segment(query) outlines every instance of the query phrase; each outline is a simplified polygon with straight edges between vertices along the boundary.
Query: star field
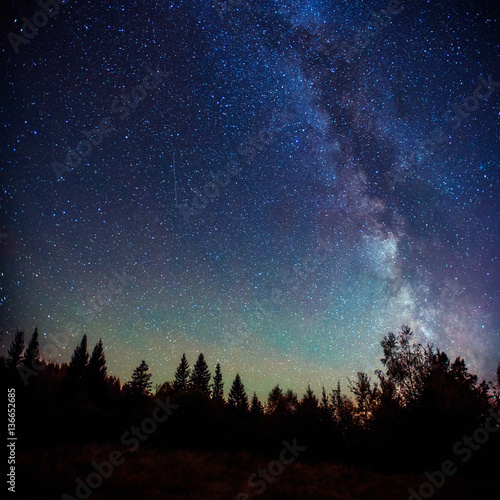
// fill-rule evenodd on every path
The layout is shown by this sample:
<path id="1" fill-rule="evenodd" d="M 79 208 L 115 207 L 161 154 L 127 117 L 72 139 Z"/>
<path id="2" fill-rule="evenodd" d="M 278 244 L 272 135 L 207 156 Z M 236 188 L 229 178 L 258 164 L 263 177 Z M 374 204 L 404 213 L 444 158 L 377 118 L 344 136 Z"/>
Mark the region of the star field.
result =
<path id="1" fill-rule="evenodd" d="M 452 357 L 462 355 L 474 373 L 491 380 L 500 357 L 499 255 L 499 127 L 500 119 L 499 10 L 495 2 L 373 1 L 303 1 L 203 2 L 193 0 L 162 2 L 67 2 L 24 44 L 14 37 L 41 7 L 32 1 L 2 3 L 3 63 L 2 113 L 1 284 L 0 328 L 8 333 L 2 340 L 4 352 L 16 328 L 42 331 L 41 348 L 49 341 L 62 347 L 46 357 L 65 363 L 85 332 L 93 346 L 102 336 L 110 373 L 125 381 L 144 358 L 157 384 L 171 379 L 184 351 L 191 366 L 202 351 L 212 371 L 219 360 L 227 389 L 238 370 L 247 390 L 265 396 L 276 383 L 303 392 L 309 381 L 316 392 L 360 371 L 372 372 L 380 366 L 382 336 L 408 323 L 421 341 L 433 343 Z"/>

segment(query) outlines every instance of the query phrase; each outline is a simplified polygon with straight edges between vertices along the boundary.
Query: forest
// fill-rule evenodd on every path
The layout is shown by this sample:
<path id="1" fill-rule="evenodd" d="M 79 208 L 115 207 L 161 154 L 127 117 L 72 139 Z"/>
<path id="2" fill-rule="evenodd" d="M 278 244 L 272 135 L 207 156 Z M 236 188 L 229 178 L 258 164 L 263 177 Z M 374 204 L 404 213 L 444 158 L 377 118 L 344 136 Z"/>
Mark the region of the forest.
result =
<path id="1" fill-rule="evenodd" d="M 458 356 L 454 361 L 434 346 L 417 344 L 411 329 L 404 325 L 398 333 L 387 333 L 380 342 L 382 369 L 372 374 L 360 372 L 343 387 L 340 380 L 335 387 L 323 387 L 319 395 L 309 387 L 303 396 L 276 384 L 263 402 L 245 390 L 243 372 L 229 382 L 224 380 L 222 367 L 218 362 L 212 374 L 201 352 L 192 367 L 183 353 L 173 379 L 152 388 L 152 375 L 144 359 L 125 383 L 107 373 L 104 343 L 100 340 L 90 351 L 85 334 L 67 364 L 48 362 L 41 357 L 37 328 L 25 348 L 25 333 L 18 330 L 5 357 L 0 357 L 0 372 L 4 392 L 15 390 L 18 479 L 19 498 L 106 498 L 127 498 L 138 487 L 134 498 L 252 498 L 262 493 L 262 498 L 308 498 L 309 493 L 282 492 L 278 483 L 287 483 L 287 468 L 302 467 L 294 476 L 308 469 L 308 482 L 320 467 L 343 467 L 363 482 L 363 474 L 374 474 L 378 477 L 408 477 L 403 498 L 467 498 L 475 492 L 470 498 L 493 498 L 498 492 L 498 472 L 500 464 L 500 363 L 493 382 L 481 381 L 468 370 L 465 360 Z M 118 468 L 140 449 L 138 456 L 157 462 L 170 468 L 172 458 L 210 456 L 214 464 L 224 456 L 222 467 L 228 470 L 241 460 L 250 462 L 240 481 L 218 479 L 212 483 L 213 494 L 192 492 L 190 488 L 205 488 L 203 480 L 185 476 L 183 484 L 168 484 L 141 497 L 139 483 L 130 480 L 130 470 L 118 481 L 127 484 L 127 493 L 117 493 L 111 472 L 119 476 Z M 377 490 L 343 497 L 325 486 L 314 498 L 379 498 Z M 266 473 L 252 469 L 254 459 L 261 464 L 280 457 Z M 378 485 L 381 497 L 392 498 L 385 486 Z M 44 456 L 44 465 L 37 464 L 36 456 Z M 188 460 L 186 467 L 202 467 Z M 34 483 L 20 477 L 36 478 Z M 85 449 L 87 459 L 78 454 Z"/>

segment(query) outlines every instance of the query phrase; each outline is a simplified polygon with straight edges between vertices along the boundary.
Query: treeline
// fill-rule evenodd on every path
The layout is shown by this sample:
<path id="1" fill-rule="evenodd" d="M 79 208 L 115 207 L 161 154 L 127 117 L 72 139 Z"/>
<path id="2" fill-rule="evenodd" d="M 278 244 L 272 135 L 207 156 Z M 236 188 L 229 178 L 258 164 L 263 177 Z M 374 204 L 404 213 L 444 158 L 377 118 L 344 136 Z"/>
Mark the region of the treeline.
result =
<path id="1" fill-rule="evenodd" d="M 309 387 L 301 397 L 291 389 L 283 390 L 278 384 L 271 390 L 266 400 L 261 402 L 255 393 L 249 397 L 238 372 L 225 398 L 222 366 L 217 363 L 213 376 L 201 352 L 192 369 L 183 353 L 172 380 L 165 382 L 152 391 L 151 374 L 144 359 L 123 386 L 117 378 L 108 375 L 102 339 L 89 354 L 86 335 L 75 348 L 69 364 L 46 363 L 40 356 L 38 334 L 35 330 L 26 349 L 23 331 L 18 331 L 9 349 L 7 358 L 0 357 L 0 373 L 4 385 L 17 388 L 20 445 L 30 449 L 60 443 L 117 442 L 121 432 L 151 415 L 157 398 L 167 399 L 179 406 L 165 425 L 160 427 L 148 444 L 160 448 L 227 450 L 248 450 L 271 456 L 280 448 L 282 439 L 294 439 L 307 449 L 302 459 L 364 464 L 373 468 L 411 470 L 432 467 L 431 460 L 445 459 L 452 451 L 454 444 L 465 435 L 471 435 L 489 419 L 492 413 L 500 411 L 500 363 L 497 371 L 495 383 L 482 381 L 468 371 L 465 361 L 459 357 L 452 361 L 441 350 L 415 343 L 411 329 L 404 325 L 398 334 L 389 333 L 381 340 L 383 369 L 374 373 L 374 381 L 368 373 L 359 372 L 354 380 L 348 380 L 349 397 L 343 392 L 340 382 L 328 391 L 324 386 L 319 396 Z M 499 431 L 483 446 L 476 463 L 498 465 Z"/>

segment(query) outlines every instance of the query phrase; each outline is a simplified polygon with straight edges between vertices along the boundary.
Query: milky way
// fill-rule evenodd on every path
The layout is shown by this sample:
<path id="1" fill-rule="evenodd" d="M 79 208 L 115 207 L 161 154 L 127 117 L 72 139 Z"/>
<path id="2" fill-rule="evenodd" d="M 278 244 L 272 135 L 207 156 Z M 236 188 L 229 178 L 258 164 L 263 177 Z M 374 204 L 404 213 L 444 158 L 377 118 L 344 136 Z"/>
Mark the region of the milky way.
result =
<path id="1" fill-rule="evenodd" d="M 4 354 L 17 327 L 29 333 L 38 325 L 46 358 L 65 363 L 84 332 L 92 345 L 103 337 L 110 372 L 125 381 L 145 358 L 157 383 L 172 378 L 183 351 L 192 365 L 203 351 L 211 369 L 220 361 L 227 389 L 238 370 L 247 389 L 264 397 L 275 383 L 302 392 L 309 381 L 316 392 L 358 372 L 379 369 L 382 336 L 408 323 L 419 341 L 432 343 L 452 356 L 463 356 L 473 372 L 491 380 L 500 357 L 499 254 L 499 135 L 500 113 L 499 14 L 497 2 L 409 1 L 191 1 L 161 2 L 46 2 L 46 14 L 35 1 L 2 2 L 3 140 L 1 223 L 2 287 L 0 328 L 8 332 L 2 340 Z"/>

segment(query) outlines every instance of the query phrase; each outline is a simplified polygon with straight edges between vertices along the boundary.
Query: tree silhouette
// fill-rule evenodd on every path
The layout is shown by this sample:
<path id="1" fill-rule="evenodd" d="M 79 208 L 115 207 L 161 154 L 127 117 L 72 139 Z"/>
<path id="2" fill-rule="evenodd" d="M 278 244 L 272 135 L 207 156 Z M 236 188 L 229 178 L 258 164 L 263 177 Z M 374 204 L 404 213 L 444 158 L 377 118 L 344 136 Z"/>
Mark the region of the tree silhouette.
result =
<path id="1" fill-rule="evenodd" d="M 488 393 L 489 389 L 488 384 L 484 381 L 478 385 L 478 377 L 469 373 L 465 361 L 458 356 L 452 364 L 447 355 L 439 350 L 435 351 L 429 347 L 425 353 L 425 360 L 423 373 L 421 377 L 420 397 L 414 406 L 420 411 L 437 416 L 441 415 L 444 420 L 447 414 L 453 414 L 455 423 L 462 421 L 474 422 L 479 425 L 487 411 L 489 398 Z"/>
<path id="2" fill-rule="evenodd" d="M 24 332 L 17 330 L 16 334 L 14 338 L 8 351 L 8 355 L 7 359 L 6 364 L 7 369 L 11 370 L 15 370 L 22 361 L 22 355 L 24 348 Z"/>
<path id="3" fill-rule="evenodd" d="M 41 369 L 42 366 L 40 360 L 39 344 L 38 339 L 38 331 L 36 327 L 25 353 L 21 365 L 17 368 L 20 376 L 26 386 L 30 385 L 34 381 L 29 379 L 32 377 L 36 377 Z M 35 386 L 38 387 L 39 381 L 37 377 Z"/>
<path id="4" fill-rule="evenodd" d="M 424 371 L 424 349 L 421 344 L 412 343 L 413 333 L 408 326 L 403 325 L 399 334 L 397 337 L 391 332 L 381 340 L 381 345 L 383 349 L 384 356 L 381 360 L 386 370 L 386 374 L 389 380 L 394 384 L 398 396 L 401 400 L 403 405 L 408 405 L 414 403 L 420 395 L 421 383 L 421 378 Z"/>
<path id="5" fill-rule="evenodd" d="M 308 422 L 308 425 L 315 427 L 314 426 L 319 416 L 319 412 L 318 399 L 311 388 L 309 382 L 306 392 L 303 396 L 301 401 L 297 404 L 297 408 L 295 411 L 300 418 L 301 418 L 303 422 Z M 313 431 L 312 427 L 310 430 Z"/>
<path id="6" fill-rule="evenodd" d="M 174 390 L 173 391 L 173 386 L 170 381 L 165 381 L 165 382 L 158 386 L 158 384 L 155 393 L 155 397 L 165 398 L 166 396 L 170 396 Z"/>
<path id="7" fill-rule="evenodd" d="M 316 396 L 310 386 L 309 382 L 308 385 L 306 392 L 303 397 L 301 401 L 301 406 L 310 409 L 316 409 L 318 406 L 318 400 Z"/>
<path id="8" fill-rule="evenodd" d="M 291 389 L 287 389 L 287 390 L 284 395 L 284 400 L 285 410 L 286 414 L 290 415 L 295 413 L 297 410 L 299 406 L 297 393 L 296 393 Z"/>
<path id="9" fill-rule="evenodd" d="M 329 422 L 331 421 L 332 413 L 330 402 L 326 393 L 325 387 L 323 385 L 322 390 L 322 395 L 320 405 L 320 417 L 323 422 Z"/>
<path id="10" fill-rule="evenodd" d="M 331 399 L 332 401 L 332 413 L 334 420 L 342 429 L 346 429 L 348 427 L 352 424 L 353 414 L 353 409 L 354 407 L 352 402 L 346 395 L 342 394 L 341 389 L 341 385 L 339 381 L 337 383 L 337 388 L 332 391 Z"/>
<path id="11" fill-rule="evenodd" d="M 378 369 L 376 372 L 379 380 L 379 388 L 375 398 L 374 399 L 374 404 L 372 409 L 374 418 L 378 418 L 380 420 L 397 419 L 401 409 L 400 403 L 400 399 L 397 394 L 396 387 L 394 381 Z"/>
<path id="12" fill-rule="evenodd" d="M 428 455 L 445 456 L 452 450 L 456 454 L 474 450 L 472 446 L 456 448 L 457 438 L 464 444 L 470 435 L 478 446 L 486 431 L 475 433 L 475 429 L 488 429 L 490 442 L 482 448 L 477 464 L 492 463 L 485 470 L 485 475 L 494 471 L 500 436 L 491 409 L 498 406 L 500 395 L 500 364 L 496 370 L 497 387 L 479 381 L 477 376 L 469 372 L 465 362 L 460 356 L 453 361 L 445 353 L 430 347 L 422 348 L 412 342 L 410 329 L 401 332 L 406 339 L 390 335 L 384 338 L 385 370 L 377 372 L 376 384 L 362 371 L 349 384 L 349 397 L 341 392 L 340 381 L 329 395 L 323 386 L 320 394 L 315 395 L 309 384 L 299 403 L 294 390 L 283 391 L 277 384 L 269 394 L 265 411 L 255 392 L 248 398 L 239 372 L 232 383 L 227 404 L 214 404 L 215 400 L 224 402 L 223 380 L 220 363 L 216 366 L 212 384 L 204 357 L 201 353 L 191 371 L 184 353 L 175 377 L 177 390 L 192 388 L 191 392 L 176 392 L 171 381 L 156 386 L 156 396 L 165 401 L 166 396 L 182 406 L 182 411 L 155 439 L 160 448 L 237 450 L 272 452 L 283 436 L 295 437 L 300 446 L 306 446 L 312 460 L 340 461 L 390 471 L 391 467 L 414 471 L 427 466 Z M 16 385 L 21 400 L 40 408 L 38 426 L 29 426 L 29 412 L 19 412 L 29 442 L 37 443 L 37 439 L 59 445 L 72 435 L 83 443 L 104 441 L 119 436 L 120 428 L 134 426 L 138 419 L 149 415 L 154 403 L 148 396 L 151 392 L 151 374 L 144 360 L 134 372 L 124 391 L 116 378 L 107 376 L 106 361 L 102 338 L 95 346 L 89 358 L 87 351 L 87 338 L 85 335 L 74 351 L 70 364 L 47 363 L 32 384 Z M 11 378 L 7 368 L 7 357 L 0 357 L 0 381 L 17 380 L 18 374 L 35 372 L 30 366 L 39 358 L 38 333 L 36 328 L 23 356 L 23 334 L 19 331 L 9 350 L 10 363 L 18 366 Z M 76 384 L 68 394 L 64 392 L 70 379 Z M 411 377 L 403 372 L 409 367 L 412 371 Z M 210 386 L 212 402 L 206 395 Z M 41 435 L 38 431 L 39 427 L 47 430 Z"/>
<path id="13" fill-rule="evenodd" d="M 40 361 L 40 356 L 38 334 L 38 330 L 36 327 L 33 333 L 25 353 L 23 361 L 24 366 L 31 368 L 38 368 Z"/>
<path id="14" fill-rule="evenodd" d="M 75 349 L 70 362 L 68 372 L 73 374 L 79 379 L 83 378 L 85 371 L 87 365 L 89 360 L 89 355 L 87 349 L 87 336 L 85 333 L 79 345 Z"/>
<path id="15" fill-rule="evenodd" d="M 141 363 L 135 370 L 132 375 L 132 379 L 130 383 L 130 387 L 131 391 L 134 396 L 147 396 L 151 394 L 151 388 L 152 384 L 150 380 L 152 376 L 149 372 L 148 374 L 149 367 L 143 359 Z"/>
<path id="16" fill-rule="evenodd" d="M 259 400 L 255 392 L 254 393 L 251 401 L 251 405 L 250 410 L 251 414 L 257 417 L 262 416 L 264 413 L 264 409 L 262 404 Z"/>
<path id="17" fill-rule="evenodd" d="M 74 397 L 80 395 L 83 389 L 84 383 L 84 379 L 89 358 L 89 355 L 87 351 L 87 336 L 85 333 L 79 345 L 75 349 L 68 368 L 67 381 L 67 387 Z"/>
<path id="18" fill-rule="evenodd" d="M 284 394 L 278 383 L 271 391 L 268 396 L 266 407 L 266 413 L 268 414 L 281 416 L 294 414 L 298 407 L 298 401 L 297 394 L 290 389 L 288 389 Z"/>
<path id="19" fill-rule="evenodd" d="M 285 412 L 284 407 L 285 407 L 284 398 L 283 392 L 278 383 L 270 392 L 267 399 L 266 409 L 266 413 L 271 414 L 282 414 Z"/>
<path id="20" fill-rule="evenodd" d="M 377 394 L 378 390 L 376 387 L 372 391 L 370 380 L 371 380 L 365 372 L 357 372 L 357 379 L 354 383 L 349 380 L 350 390 L 354 394 L 357 405 L 357 412 L 362 424 L 365 424 L 368 420 L 371 414 L 372 406 Z"/>
<path id="21" fill-rule="evenodd" d="M 235 409 L 239 410 L 244 411 L 248 410 L 248 398 L 243 384 L 240 377 L 239 373 L 237 373 L 232 385 L 228 398 L 228 406 Z"/>
<path id="22" fill-rule="evenodd" d="M 208 369 L 207 363 L 205 362 L 204 355 L 200 353 L 197 361 L 194 366 L 193 370 L 191 374 L 190 383 L 192 389 L 197 390 L 203 393 L 208 395 L 210 393 L 209 386 L 211 375 Z"/>
<path id="23" fill-rule="evenodd" d="M 107 369 L 102 340 L 101 338 L 95 346 L 87 366 L 86 372 L 87 386 L 89 394 L 94 400 L 101 402 L 105 396 L 106 388 L 106 383 Z"/>
<path id="24" fill-rule="evenodd" d="M 339 380 L 337 383 L 337 388 L 332 390 L 331 401 L 332 399 L 332 416 L 336 423 L 340 423 L 341 419 L 342 407 L 342 400 L 341 385 Z"/>
<path id="25" fill-rule="evenodd" d="M 219 402 L 223 402 L 224 400 L 223 388 L 224 384 L 222 381 L 222 376 L 220 364 L 221 363 L 217 363 L 213 379 L 212 390 L 212 397 L 215 401 Z"/>
<path id="26" fill-rule="evenodd" d="M 189 365 L 186 358 L 185 353 L 182 356 L 181 361 L 177 369 L 175 374 L 174 385 L 174 391 L 187 390 L 189 387 L 189 378 L 190 370 Z"/>

